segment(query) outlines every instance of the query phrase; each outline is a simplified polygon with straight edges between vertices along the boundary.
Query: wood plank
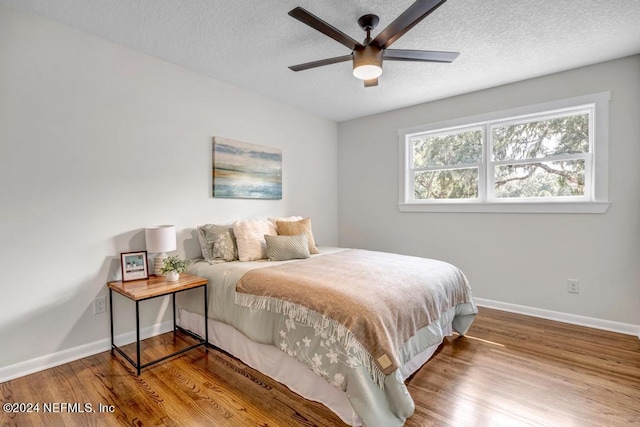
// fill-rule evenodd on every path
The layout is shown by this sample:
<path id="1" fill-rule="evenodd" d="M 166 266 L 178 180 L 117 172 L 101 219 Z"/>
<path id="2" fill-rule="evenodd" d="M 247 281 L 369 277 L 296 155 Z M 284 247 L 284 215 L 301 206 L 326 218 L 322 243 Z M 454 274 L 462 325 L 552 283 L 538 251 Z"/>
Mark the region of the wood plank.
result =
<path id="1" fill-rule="evenodd" d="M 415 413 L 405 424 L 410 427 L 424 426 L 565 425 L 596 426 L 640 425 L 640 340 L 635 337 L 482 308 L 466 337 L 454 336 L 447 338 L 435 356 L 406 382 L 416 405 Z M 105 352 L 44 371 L 0 384 L 1 403 L 90 403 L 96 413 L 46 413 L 16 414 L 0 412 L 0 426 L 79 425 L 101 425 L 332 426 L 344 425 L 334 414 L 318 403 L 306 401 L 281 384 L 263 375 L 222 351 L 200 348 L 146 369 L 137 378 L 132 367 L 120 357 Z M 168 333 L 146 340 L 142 346 L 143 358 L 155 358 L 193 342 L 188 336 Z M 99 404 L 113 406 L 113 413 L 97 413 Z"/>
<path id="2" fill-rule="evenodd" d="M 173 282 L 168 282 L 164 276 L 152 276 L 148 279 L 124 282 L 120 281 L 109 282 L 107 286 L 114 291 L 134 301 L 146 299 L 194 288 L 207 284 L 207 279 L 185 273 L 181 273 L 179 279 Z"/>

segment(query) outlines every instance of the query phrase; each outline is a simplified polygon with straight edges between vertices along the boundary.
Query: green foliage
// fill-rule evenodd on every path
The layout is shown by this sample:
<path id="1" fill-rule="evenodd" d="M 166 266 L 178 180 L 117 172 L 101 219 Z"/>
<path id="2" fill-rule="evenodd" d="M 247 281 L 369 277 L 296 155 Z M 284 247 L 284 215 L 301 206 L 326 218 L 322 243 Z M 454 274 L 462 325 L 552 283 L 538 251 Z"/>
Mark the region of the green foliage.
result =
<path id="1" fill-rule="evenodd" d="M 413 140 L 413 162 L 415 168 L 459 165 L 460 164 L 479 163 L 482 159 L 482 131 L 479 129 L 468 131 L 421 138 Z"/>
<path id="2" fill-rule="evenodd" d="M 462 169 L 420 172 L 415 175 L 415 199 L 451 199 L 474 198 L 478 197 L 478 168 L 471 168 L 469 169 Z"/>
<path id="3" fill-rule="evenodd" d="M 420 138 L 413 141 L 413 162 L 415 168 L 449 166 L 453 165 L 476 164 L 482 162 L 482 129 L 474 129 L 461 132 Z M 478 168 L 461 168 L 454 169 L 418 172 L 415 176 L 415 199 L 447 199 L 476 198 L 478 194 Z"/>
<path id="4" fill-rule="evenodd" d="M 539 121 L 534 121 L 512 125 L 499 126 L 492 128 L 492 144 L 494 161 L 534 159 L 564 154 L 584 153 L 589 151 L 588 118 L 587 114 L 578 115 Z"/>
<path id="5" fill-rule="evenodd" d="M 183 260 L 176 256 L 168 256 L 164 261 L 163 266 L 160 273 L 165 274 L 171 271 L 176 271 L 174 272 L 180 273 L 184 272 L 190 263 L 190 260 Z"/>
<path id="6" fill-rule="evenodd" d="M 494 161 L 540 159 L 547 157 L 589 152 L 589 118 L 586 114 L 558 118 L 497 127 L 493 128 L 493 147 Z M 585 164 L 583 160 L 560 160 L 558 161 L 543 161 L 517 165 L 496 166 L 495 175 L 495 189 L 497 197 L 551 197 L 584 195 Z"/>
<path id="7" fill-rule="evenodd" d="M 499 125 L 491 128 L 493 162 L 519 162 L 515 164 L 499 164 L 495 165 L 494 188 L 496 197 L 550 197 L 583 195 L 585 182 L 585 159 L 556 158 L 562 156 L 589 152 L 589 114 L 579 114 L 570 116 L 511 124 Z M 478 166 L 483 160 L 483 131 L 479 128 L 458 132 L 429 136 L 416 137 L 412 140 L 415 193 L 415 199 L 445 199 L 478 198 Z"/>
<path id="8" fill-rule="evenodd" d="M 575 196 L 584 194 L 584 160 L 571 160 L 569 161 L 539 162 L 523 165 L 508 165 L 496 167 L 495 193 L 497 197 L 552 197 Z"/>

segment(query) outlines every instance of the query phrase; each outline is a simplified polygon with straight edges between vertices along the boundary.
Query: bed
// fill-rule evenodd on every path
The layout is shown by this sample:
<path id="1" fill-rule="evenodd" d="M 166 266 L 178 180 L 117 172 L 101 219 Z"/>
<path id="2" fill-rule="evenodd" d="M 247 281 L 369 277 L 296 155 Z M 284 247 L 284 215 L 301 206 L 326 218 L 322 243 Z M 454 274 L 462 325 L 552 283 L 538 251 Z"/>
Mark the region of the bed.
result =
<path id="1" fill-rule="evenodd" d="M 372 251 L 325 247 L 305 259 L 271 261 L 263 259 L 249 261 L 211 262 L 196 260 L 187 272 L 209 279 L 209 312 L 207 318 L 211 343 L 238 358 L 248 365 L 286 385 L 304 398 L 322 403 L 349 425 L 384 426 L 402 425 L 414 410 L 414 403 L 403 381 L 422 366 L 434 353 L 444 338 L 455 330 L 461 334 L 466 333 L 477 311 L 465 276 L 457 267 L 441 261 Z M 373 313 L 374 318 L 383 318 L 392 326 L 381 324 L 369 328 L 358 318 L 360 309 L 348 309 L 347 318 L 336 321 L 338 306 L 355 307 L 356 303 L 348 298 L 363 300 L 364 309 L 396 299 L 395 294 L 410 294 L 410 300 L 420 300 L 409 288 L 403 288 L 408 281 L 428 284 L 434 294 L 430 301 L 417 306 L 427 306 L 428 312 L 419 319 L 401 320 L 397 308 L 389 312 Z M 205 332 L 201 296 L 187 292 L 179 295 L 176 301 L 180 326 L 201 335 Z M 333 270 L 323 284 L 314 284 L 312 278 L 327 270 Z M 323 294 L 334 295 L 323 305 L 314 305 L 310 302 Z M 410 326 L 397 335 L 392 330 L 394 323 Z M 286 295 L 291 287 L 299 290 L 297 295 Z M 333 293 L 347 290 L 347 296 L 336 297 Z M 365 291 L 354 285 L 355 280 L 366 287 Z M 408 276 L 403 276 L 402 270 L 411 270 Z M 399 299 L 396 304 L 409 304 Z M 403 307 L 399 312 L 412 311 Z M 374 301 L 378 294 L 382 302 Z M 376 340 L 383 335 L 382 342 Z"/>

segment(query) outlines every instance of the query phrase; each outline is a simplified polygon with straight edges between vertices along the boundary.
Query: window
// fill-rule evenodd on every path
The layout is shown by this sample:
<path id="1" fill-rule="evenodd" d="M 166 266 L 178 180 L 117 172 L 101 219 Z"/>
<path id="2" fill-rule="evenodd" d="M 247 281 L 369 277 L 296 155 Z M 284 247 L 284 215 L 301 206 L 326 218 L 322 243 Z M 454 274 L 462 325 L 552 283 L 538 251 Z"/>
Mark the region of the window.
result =
<path id="1" fill-rule="evenodd" d="M 571 99 L 414 128 L 399 130 L 401 167 L 399 207 L 401 211 L 534 212 L 605 212 L 609 204 L 607 198 L 608 92 Z"/>

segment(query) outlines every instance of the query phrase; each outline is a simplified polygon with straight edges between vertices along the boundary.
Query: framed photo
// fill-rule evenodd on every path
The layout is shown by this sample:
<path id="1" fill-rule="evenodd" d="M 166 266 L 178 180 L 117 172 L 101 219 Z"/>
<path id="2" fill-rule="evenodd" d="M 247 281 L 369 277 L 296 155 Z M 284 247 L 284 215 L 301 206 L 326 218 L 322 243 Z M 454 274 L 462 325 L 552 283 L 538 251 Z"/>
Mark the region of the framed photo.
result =
<path id="1" fill-rule="evenodd" d="M 139 251 L 137 252 L 133 252 L 121 253 L 122 279 L 123 282 L 135 280 L 149 279 L 147 260 L 147 251 Z"/>

